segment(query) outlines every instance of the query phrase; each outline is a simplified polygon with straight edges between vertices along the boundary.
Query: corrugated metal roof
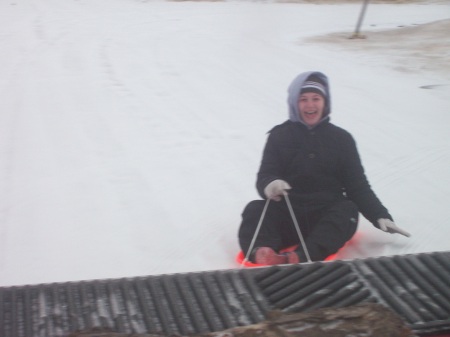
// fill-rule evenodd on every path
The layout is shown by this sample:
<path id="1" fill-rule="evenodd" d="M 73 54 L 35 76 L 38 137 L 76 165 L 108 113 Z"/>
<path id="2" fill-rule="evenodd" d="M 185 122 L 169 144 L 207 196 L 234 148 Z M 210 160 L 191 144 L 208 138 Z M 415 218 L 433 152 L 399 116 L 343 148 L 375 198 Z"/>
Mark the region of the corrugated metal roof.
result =
<path id="1" fill-rule="evenodd" d="M 224 330 L 233 327 L 247 325 L 262 321 L 269 310 L 278 309 L 288 312 L 305 311 L 327 307 L 341 307 L 364 302 L 377 302 L 387 306 L 399 314 L 416 333 L 450 331 L 450 252 L 431 253 L 355 260 L 267 267 L 152 276 L 129 278 L 8 287 L 0 288 L 0 337 L 65 336 L 75 331 L 103 328 L 122 333 L 154 333 L 186 335 Z"/>

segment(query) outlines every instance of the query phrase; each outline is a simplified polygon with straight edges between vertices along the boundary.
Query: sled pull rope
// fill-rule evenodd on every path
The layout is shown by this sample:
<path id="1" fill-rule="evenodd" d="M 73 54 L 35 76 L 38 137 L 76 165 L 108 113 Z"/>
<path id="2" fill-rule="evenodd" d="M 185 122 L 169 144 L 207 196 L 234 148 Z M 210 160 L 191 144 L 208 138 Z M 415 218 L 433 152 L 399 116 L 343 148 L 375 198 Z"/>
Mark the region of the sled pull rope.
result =
<path id="1" fill-rule="evenodd" d="M 292 207 L 290 200 L 287 194 L 284 195 L 289 211 L 293 221 L 298 235 L 302 246 L 306 256 L 308 262 L 312 262 L 310 258 L 309 252 L 304 241 L 304 239 L 299 226 Z"/>
<path id="2" fill-rule="evenodd" d="M 241 264 L 241 268 L 243 267 L 248 260 L 249 257 L 251 253 L 260 229 L 268 207 L 270 200 L 269 198 L 268 198 L 263 209 L 261 216 L 256 229 L 249 248 L 245 257 Z"/>

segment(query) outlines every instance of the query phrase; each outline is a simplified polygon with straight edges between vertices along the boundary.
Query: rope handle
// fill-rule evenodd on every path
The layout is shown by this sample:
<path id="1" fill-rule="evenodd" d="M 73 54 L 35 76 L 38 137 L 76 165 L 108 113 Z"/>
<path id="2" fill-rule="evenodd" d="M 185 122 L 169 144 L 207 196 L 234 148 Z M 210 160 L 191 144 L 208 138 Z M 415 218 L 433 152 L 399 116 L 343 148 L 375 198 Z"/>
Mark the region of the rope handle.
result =
<path id="1" fill-rule="evenodd" d="M 302 246 L 306 256 L 308 262 L 312 262 L 301 231 L 294 213 L 289 197 L 288 197 L 287 192 L 284 196 L 291 216 Z M 260 218 L 256 229 L 254 234 L 250 245 L 246 255 L 242 262 L 240 268 L 244 267 L 245 263 L 249 261 L 249 258 L 258 235 L 268 207 L 270 200 L 268 197 L 265 204 Z"/>

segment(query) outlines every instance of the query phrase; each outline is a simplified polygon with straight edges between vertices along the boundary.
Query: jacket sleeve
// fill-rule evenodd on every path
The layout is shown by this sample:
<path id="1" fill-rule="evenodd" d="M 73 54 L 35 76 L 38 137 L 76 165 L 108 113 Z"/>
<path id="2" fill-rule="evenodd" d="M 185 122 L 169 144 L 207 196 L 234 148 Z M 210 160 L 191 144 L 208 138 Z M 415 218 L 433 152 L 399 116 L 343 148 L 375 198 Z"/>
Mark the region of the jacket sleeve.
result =
<path id="1" fill-rule="evenodd" d="M 365 174 L 361 161 L 360 156 L 357 150 L 356 144 L 352 136 L 349 133 L 345 142 L 343 159 L 341 165 L 342 166 L 341 173 L 346 194 L 349 199 L 356 203 L 362 215 L 372 223 L 375 227 L 379 227 L 377 220 L 380 218 L 387 218 L 393 220 L 387 209 L 383 205 L 372 189 Z"/>
<path id="2" fill-rule="evenodd" d="M 282 179 L 282 172 L 280 156 L 279 151 L 275 137 L 273 133 L 270 133 L 266 142 L 259 170 L 257 176 L 257 180 L 256 185 L 258 192 L 263 199 L 266 199 L 264 192 L 265 187 L 274 180 L 278 179 Z"/>

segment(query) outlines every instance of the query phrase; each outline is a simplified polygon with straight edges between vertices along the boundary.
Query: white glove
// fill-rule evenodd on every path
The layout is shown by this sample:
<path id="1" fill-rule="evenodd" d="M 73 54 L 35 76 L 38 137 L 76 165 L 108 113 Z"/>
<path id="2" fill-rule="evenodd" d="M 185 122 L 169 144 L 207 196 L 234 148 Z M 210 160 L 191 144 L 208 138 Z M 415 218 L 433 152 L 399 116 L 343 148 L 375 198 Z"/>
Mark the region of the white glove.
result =
<path id="1" fill-rule="evenodd" d="M 264 193 L 268 199 L 271 199 L 275 201 L 279 201 L 281 200 L 281 196 L 286 195 L 287 195 L 287 190 L 291 189 L 291 187 L 287 182 L 283 180 L 278 179 L 271 182 L 265 187 L 264 192 Z"/>
<path id="2" fill-rule="evenodd" d="M 404 230 L 398 227 L 397 227 L 395 223 L 389 219 L 386 219 L 382 218 L 377 220 L 380 229 L 383 231 L 393 234 L 397 233 L 403 235 L 407 237 L 411 237 L 411 234 Z"/>

